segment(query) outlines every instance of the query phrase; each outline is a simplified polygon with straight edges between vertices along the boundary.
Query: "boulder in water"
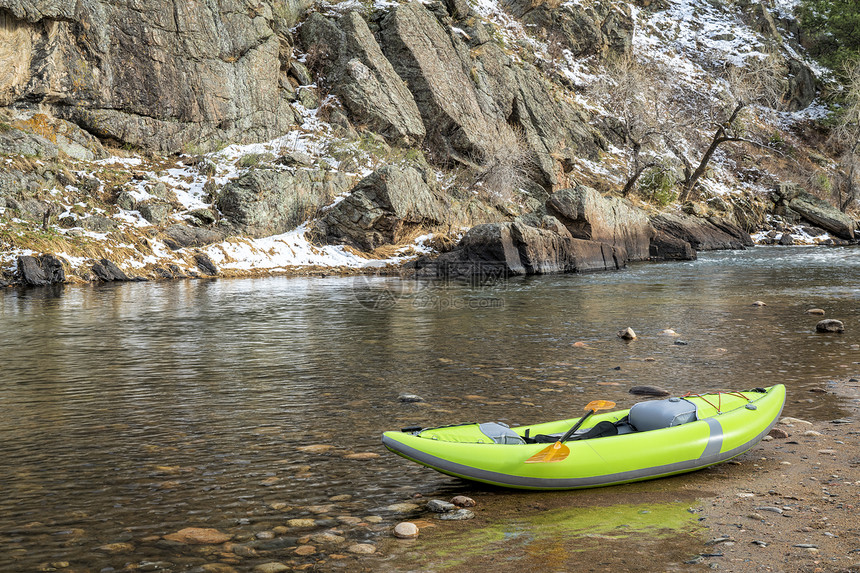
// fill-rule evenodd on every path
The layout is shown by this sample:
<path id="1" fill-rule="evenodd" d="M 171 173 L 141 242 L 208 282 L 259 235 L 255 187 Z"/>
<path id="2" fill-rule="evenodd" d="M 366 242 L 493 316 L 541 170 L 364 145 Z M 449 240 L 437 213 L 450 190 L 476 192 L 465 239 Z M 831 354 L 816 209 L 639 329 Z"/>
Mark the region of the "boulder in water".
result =
<path id="1" fill-rule="evenodd" d="M 662 388 L 654 386 L 643 385 L 639 386 L 635 386 L 630 388 L 628 392 L 631 394 L 636 395 L 651 396 L 658 397 L 669 396 L 670 392 Z"/>
<path id="2" fill-rule="evenodd" d="M 624 340 L 633 340 L 637 338 L 637 336 L 633 329 L 629 327 L 619 331 L 616 335 Z"/>
<path id="3" fill-rule="evenodd" d="M 51 254 L 47 254 L 36 257 L 26 255 L 18 257 L 17 264 L 17 276 L 19 281 L 23 284 L 29 286 L 41 286 L 62 283 L 65 281 L 65 273 L 61 260 Z"/>
<path id="4" fill-rule="evenodd" d="M 92 271 L 100 280 L 105 282 L 120 281 L 129 281 L 133 280 L 127 275 L 113 262 L 103 258 L 98 262 L 92 265 Z"/>
<path id="5" fill-rule="evenodd" d="M 830 332 L 841 333 L 845 331 L 843 322 L 838 320 L 832 319 L 826 319 L 817 323 L 816 328 L 817 332 Z"/>

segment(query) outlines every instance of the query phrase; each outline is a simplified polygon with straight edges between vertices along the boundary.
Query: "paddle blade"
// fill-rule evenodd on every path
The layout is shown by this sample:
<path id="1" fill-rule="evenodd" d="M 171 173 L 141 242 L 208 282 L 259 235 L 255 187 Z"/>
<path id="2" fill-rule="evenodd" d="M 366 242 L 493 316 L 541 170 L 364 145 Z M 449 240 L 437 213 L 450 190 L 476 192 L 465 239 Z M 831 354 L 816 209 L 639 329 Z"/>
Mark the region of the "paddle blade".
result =
<path id="1" fill-rule="evenodd" d="M 559 441 L 558 441 L 545 448 L 523 462 L 526 463 L 544 463 L 561 461 L 567 458 L 570 453 L 570 449 L 566 445 Z"/>
<path id="2" fill-rule="evenodd" d="M 616 403 L 611 401 L 605 400 L 595 400 L 585 405 L 584 410 L 588 411 L 590 410 L 595 412 L 599 410 L 609 409 L 615 407 Z"/>

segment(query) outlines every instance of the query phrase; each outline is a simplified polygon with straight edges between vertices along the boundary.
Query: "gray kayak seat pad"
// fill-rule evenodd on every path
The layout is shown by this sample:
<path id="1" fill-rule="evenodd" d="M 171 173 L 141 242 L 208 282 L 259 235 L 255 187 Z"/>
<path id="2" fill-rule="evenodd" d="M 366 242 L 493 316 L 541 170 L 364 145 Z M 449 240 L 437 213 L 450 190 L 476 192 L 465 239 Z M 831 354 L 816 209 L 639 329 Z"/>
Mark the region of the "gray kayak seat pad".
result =
<path id="1" fill-rule="evenodd" d="M 479 424 L 480 431 L 495 443 L 500 444 L 522 444 L 526 443 L 524 439 L 506 425 L 502 423 L 494 422 L 488 422 Z"/>
<path id="2" fill-rule="evenodd" d="M 695 404 L 685 399 L 676 397 L 667 399 L 641 402 L 634 405 L 629 412 L 629 423 L 638 431 L 648 431 L 676 426 L 697 420 L 697 408 Z"/>

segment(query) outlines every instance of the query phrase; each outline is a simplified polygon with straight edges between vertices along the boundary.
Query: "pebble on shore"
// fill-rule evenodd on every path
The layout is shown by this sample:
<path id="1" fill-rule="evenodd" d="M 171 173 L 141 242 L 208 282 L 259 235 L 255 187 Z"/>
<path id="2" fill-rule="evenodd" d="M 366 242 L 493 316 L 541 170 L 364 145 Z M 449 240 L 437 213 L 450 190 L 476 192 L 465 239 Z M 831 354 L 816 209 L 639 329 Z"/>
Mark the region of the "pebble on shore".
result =
<path id="1" fill-rule="evenodd" d="M 401 539 L 413 539 L 418 537 L 419 533 L 419 529 L 413 522 L 400 522 L 393 528 L 394 536 Z"/>
<path id="2" fill-rule="evenodd" d="M 459 495 L 451 499 L 451 503 L 458 507 L 464 508 L 469 507 L 473 507 L 477 505 L 476 501 L 470 497 Z"/>

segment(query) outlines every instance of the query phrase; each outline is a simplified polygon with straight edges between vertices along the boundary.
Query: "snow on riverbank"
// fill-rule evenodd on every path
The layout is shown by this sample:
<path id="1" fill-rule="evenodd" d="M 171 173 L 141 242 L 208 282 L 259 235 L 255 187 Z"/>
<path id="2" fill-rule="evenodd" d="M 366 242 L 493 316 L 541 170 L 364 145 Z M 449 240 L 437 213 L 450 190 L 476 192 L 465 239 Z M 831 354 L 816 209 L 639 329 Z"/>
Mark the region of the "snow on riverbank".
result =
<path id="1" fill-rule="evenodd" d="M 305 238 L 306 224 L 294 230 L 284 234 L 258 239 L 234 238 L 202 249 L 220 269 L 248 271 L 253 270 L 284 271 L 291 267 L 313 266 L 330 267 L 342 267 L 358 269 L 377 268 L 404 263 L 418 255 L 432 251 L 425 245 L 433 236 L 427 235 L 418 238 L 414 245 L 403 247 L 393 256 L 382 259 L 370 259 L 359 255 L 343 246 L 314 246 Z"/>

